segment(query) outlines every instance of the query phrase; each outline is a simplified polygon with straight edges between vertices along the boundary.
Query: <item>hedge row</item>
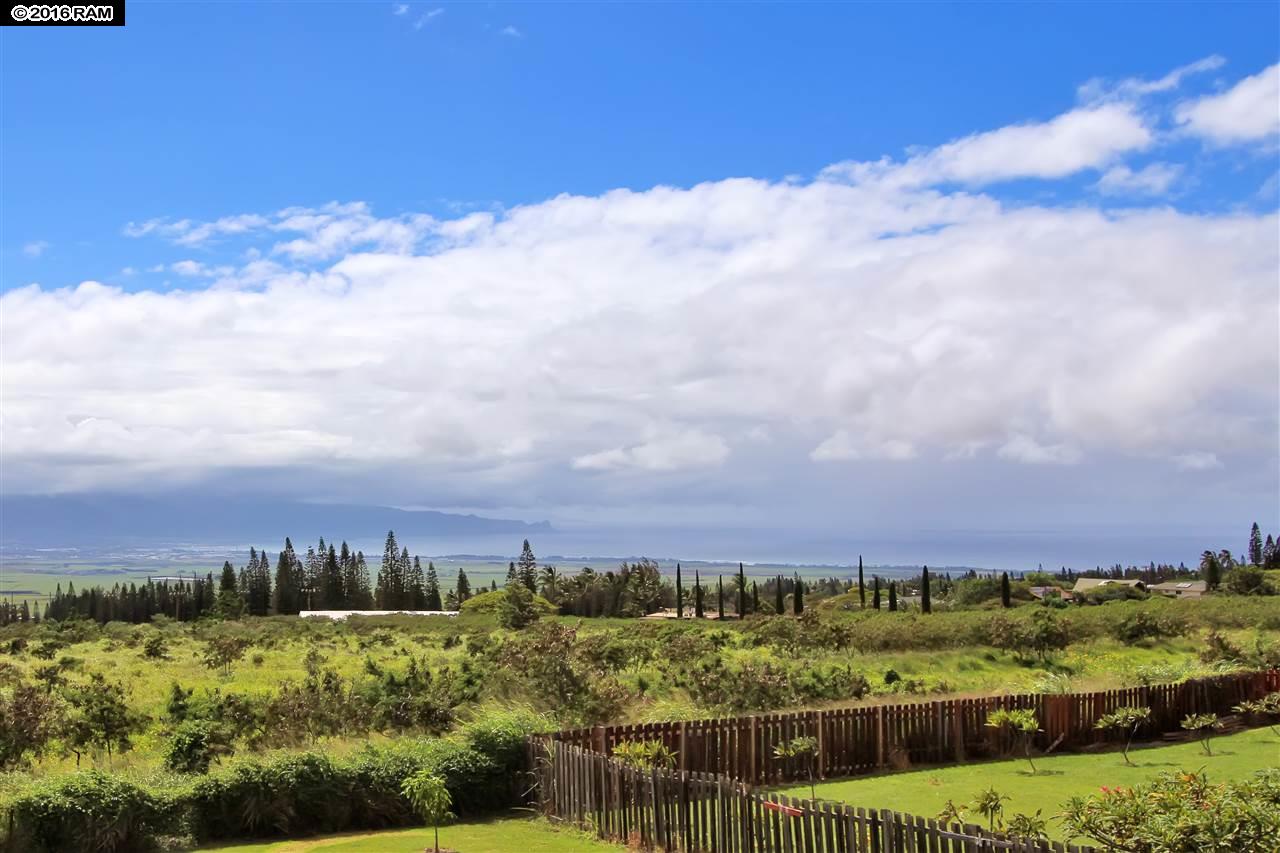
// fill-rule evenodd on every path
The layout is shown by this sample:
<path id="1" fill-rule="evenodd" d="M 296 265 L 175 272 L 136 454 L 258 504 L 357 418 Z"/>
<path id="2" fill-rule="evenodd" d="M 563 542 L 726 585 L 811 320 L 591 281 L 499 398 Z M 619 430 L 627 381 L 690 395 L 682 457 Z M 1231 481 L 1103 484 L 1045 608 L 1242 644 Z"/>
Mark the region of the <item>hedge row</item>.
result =
<path id="1" fill-rule="evenodd" d="M 546 727 L 538 716 L 518 711 L 486 715 L 464 727 L 457 735 L 442 739 L 405 741 L 384 747 L 367 747 L 349 759 L 334 760 L 317 751 L 285 755 L 270 760 L 240 762 L 177 786 L 145 786 L 93 770 L 36 783 L 12 799 L 0 830 L 7 835 L 0 850 L 70 853 L 124 853 L 151 850 L 158 846 L 232 839 L 283 837 L 411 825 L 419 822 L 400 789 L 405 779 L 423 769 L 442 775 L 453 798 L 453 811 L 464 817 L 511 807 L 524 798 L 525 737 Z"/>

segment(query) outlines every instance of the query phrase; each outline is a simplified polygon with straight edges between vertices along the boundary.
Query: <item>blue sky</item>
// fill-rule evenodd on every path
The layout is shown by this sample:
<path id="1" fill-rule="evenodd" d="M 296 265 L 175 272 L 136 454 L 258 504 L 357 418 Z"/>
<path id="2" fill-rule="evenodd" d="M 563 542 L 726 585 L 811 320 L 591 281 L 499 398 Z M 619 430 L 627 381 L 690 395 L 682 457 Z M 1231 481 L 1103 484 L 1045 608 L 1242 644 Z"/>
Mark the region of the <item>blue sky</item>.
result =
<path id="1" fill-rule="evenodd" d="M 0 28 L 0 215 L 4 489 L 11 492 L 239 490 L 474 511 L 570 524 L 807 528 L 823 536 L 852 528 L 1023 529 L 1140 523 L 1153 530 L 1235 530 L 1241 518 L 1280 519 L 1280 359 L 1273 338 L 1280 311 L 1280 7 L 1275 4 L 733 4 L 133 3 L 124 29 Z"/>
<path id="2" fill-rule="evenodd" d="M 1223 81 L 1254 72 L 1275 61 L 1280 13 L 1276 4 L 780 4 L 774 5 L 410 4 L 402 16 L 391 3 L 133 3 L 125 29 L 3 29 L 4 288 L 39 281 L 56 287 L 167 259 L 117 240 L 122 223 L 164 216 L 210 219 L 236 212 L 362 199 L 387 214 L 533 202 L 562 193 L 596 194 L 617 187 L 683 186 L 734 176 L 811 175 L 832 162 L 878 158 L 1015 122 L 1049 118 L 1074 104 L 1077 85 L 1093 77 L 1155 76 L 1208 55 L 1224 56 Z M 1180 203 L 1213 206 L 1232 203 L 1267 177 L 1271 162 L 1221 162 Z M 51 244 L 37 259 L 17 251 L 35 241 Z M 1035 184 L 1012 191 L 1045 193 Z"/>

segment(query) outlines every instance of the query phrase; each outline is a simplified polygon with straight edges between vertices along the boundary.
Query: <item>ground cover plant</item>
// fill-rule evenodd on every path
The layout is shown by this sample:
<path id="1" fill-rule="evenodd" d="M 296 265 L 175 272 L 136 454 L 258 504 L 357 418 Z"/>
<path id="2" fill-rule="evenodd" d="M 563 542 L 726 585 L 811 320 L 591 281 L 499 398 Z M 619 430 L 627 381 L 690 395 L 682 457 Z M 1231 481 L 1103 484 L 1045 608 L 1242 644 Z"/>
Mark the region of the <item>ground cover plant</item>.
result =
<path id="1" fill-rule="evenodd" d="M 1264 728 L 1219 737 L 1212 756 L 1205 755 L 1199 743 L 1193 740 L 1172 745 L 1133 747 L 1129 765 L 1118 749 L 1089 754 L 1048 755 L 1036 760 L 1036 773 L 1031 773 L 1025 761 L 1017 758 L 907 771 L 817 783 L 816 797 L 862 806 L 891 807 L 898 811 L 932 817 L 956 808 L 968 814 L 971 822 L 987 825 L 988 817 L 976 807 L 979 800 L 989 800 L 988 791 L 996 791 L 1007 828 L 1013 815 L 1035 816 L 1038 811 L 1046 822 L 1045 835 L 1056 840 L 1069 840 L 1073 833 L 1059 817 L 1072 797 L 1088 797 L 1119 788 L 1129 789 L 1150 783 L 1163 773 L 1184 770 L 1204 773 L 1212 782 L 1249 780 L 1255 772 L 1276 768 L 1280 739 Z M 808 784 L 782 789 L 791 796 L 809 796 Z M 989 810 L 994 825 L 998 816 L 993 807 Z"/>

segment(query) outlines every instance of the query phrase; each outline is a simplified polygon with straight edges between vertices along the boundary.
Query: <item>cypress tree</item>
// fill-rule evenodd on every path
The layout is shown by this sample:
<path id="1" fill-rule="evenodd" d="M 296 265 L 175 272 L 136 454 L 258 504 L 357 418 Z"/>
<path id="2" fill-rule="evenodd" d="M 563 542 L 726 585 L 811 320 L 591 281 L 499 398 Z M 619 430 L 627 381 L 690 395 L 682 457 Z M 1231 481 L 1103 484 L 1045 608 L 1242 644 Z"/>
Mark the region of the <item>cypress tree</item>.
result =
<path id="1" fill-rule="evenodd" d="M 518 577 L 531 592 L 536 592 L 537 570 L 537 563 L 529 542 L 526 538 L 523 544 L 518 566 Z"/>
<path id="2" fill-rule="evenodd" d="M 745 618 L 747 611 L 747 591 L 745 575 L 743 565 L 740 561 L 739 565 L 738 588 L 738 599 L 737 606 L 739 619 Z"/>
<path id="3" fill-rule="evenodd" d="M 896 584 L 891 581 L 888 590 L 888 608 L 890 612 L 896 612 L 898 609 L 898 605 L 896 591 Z"/>
<path id="4" fill-rule="evenodd" d="M 927 565 L 924 565 L 922 573 L 921 608 L 923 613 L 931 613 L 931 600 L 930 577 Z"/>
<path id="5" fill-rule="evenodd" d="M 804 582 L 799 578 L 797 573 L 794 580 L 793 609 L 795 615 L 799 616 L 803 613 L 804 607 L 803 597 L 804 597 Z"/>
<path id="6" fill-rule="evenodd" d="M 880 584 L 878 576 L 873 576 L 873 608 L 877 611 L 881 609 L 881 605 Z"/>
<path id="7" fill-rule="evenodd" d="M 703 589 L 700 583 L 700 576 L 698 570 L 695 568 L 695 586 L 694 591 L 695 613 L 695 617 L 699 619 L 704 618 L 704 604 Z"/>
<path id="8" fill-rule="evenodd" d="M 433 563 L 429 561 L 426 575 L 424 608 L 428 610 L 442 610 L 443 606 L 439 584 L 437 571 Z"/>
<path id="9" fill-rule="evenodd" d="M 1001 577 L 1001 603 L 1003 608 L 1007 608 L 1011 607 L 1011 589 L 1009 576 L 1006 570 Z"/>
<path id="10" fill-rule="evenodd" d="M 783 585 L 783 577 L 779 574 L 776 578 L 775 595 L 775 613 L 778 615 L 783 615 L 785 611 L 785 603 Z"/>
<path id="11" fill-rule="evenodd" d="M 725 619 L 723 584 L 722 574 L 718 576 L 717 595 L 717 601 L 718 619 L 722 621 Z"/>
<path id="12" fill-rule="evenodd" d="M 751 585 L 752 589 L 752 603 L 751 610 L 754 614 L 759 612 L 759 594 L 757 582 L 753 580 Z"/>
<path id="13" fill-rule="evenodd" d="M 675 592 L 677 615 L 678 619 L 683 619 L 683 591 L 681 571 L 681 566 L 678 561 L 677 566 L 675 582 Z"/>
<path id="14" fill-rule="evenodd" d="M 858 575 L 858 584 L 860 600 L 860 608 L 866 609 L 866 593 L 864 581 L 864 573 L 862 556 L 859 554 Z"/>

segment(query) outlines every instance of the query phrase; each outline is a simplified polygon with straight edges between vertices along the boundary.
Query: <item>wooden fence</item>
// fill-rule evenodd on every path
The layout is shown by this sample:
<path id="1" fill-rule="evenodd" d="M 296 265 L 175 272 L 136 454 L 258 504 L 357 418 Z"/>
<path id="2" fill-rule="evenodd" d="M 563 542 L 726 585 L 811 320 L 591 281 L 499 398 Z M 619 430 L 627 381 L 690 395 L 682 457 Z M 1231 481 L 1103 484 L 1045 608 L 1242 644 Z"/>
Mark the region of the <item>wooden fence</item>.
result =
<path id="1" fill-rule="evenodd" d="M 870 773 L 884 768 L 956 762 L 1005 754 L 1010 747 L 1010 735 L 984 725 L 989 714 L 998 708 L 1035 710 L 1042 729 L 1034 743 L 1039 750 L 1074 751 L 1122 738 L 1124 734 L 1094 729 L 1096 719 L 1124 705 L 1151 707 L 1152 717 L 1139 732 L 1138 739 L 1151 739 L 1180 730 L 1180 721 L 1190 713 L 1229 714 L 1234 705 L 1280 690 L 1280 671 L 1232 674 L 1183 682 L 1080 694 L 1027 694 L 761 715 L 732 718 L 588 728 L 565 731 L 548 736 L 551 740 L 609 756 L 616 745 L 627 741 L 658 740 L 677 755 L 678 771 L 718 775 L 753 785 L 775 785 L 807 778 L 807 769 L 799 763 L 774 758 L 774 746 L 802 735 L 818 740 L 817 778 L 828 778 Z"/>
<path id="2" fill-rule="evenodd" d="M 569 822 L 605 838 L 651 850 L 724 853 L 975 853 L 979 851 L 1044 851 L 1089 853 L 1094 849 L 1055 842 L 1001 838 L 975 825 L 949 824 L 886 810 L 874 810 L 758 792 L 726 777 L 698 772 L 632 769 L 605 755 L 547 738 L 536 742 L 535 770 L 539 803 L 547 816 Z"/>

